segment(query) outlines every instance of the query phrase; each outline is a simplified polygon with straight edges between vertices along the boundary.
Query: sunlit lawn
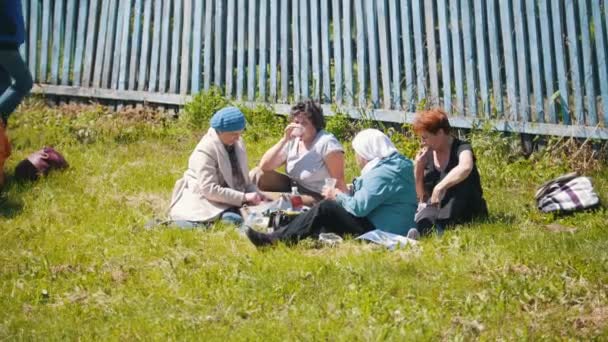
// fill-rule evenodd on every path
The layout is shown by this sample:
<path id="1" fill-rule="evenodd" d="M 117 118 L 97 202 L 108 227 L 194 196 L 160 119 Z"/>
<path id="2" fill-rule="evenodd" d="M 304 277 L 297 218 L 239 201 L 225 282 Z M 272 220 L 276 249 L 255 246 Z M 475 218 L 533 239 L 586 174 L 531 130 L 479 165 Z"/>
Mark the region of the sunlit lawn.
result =
<path id="1" fill-rule="evenodd" d="M 533 198 L 535 186 L 568 170 L 568 162 L 547 153 L 524 159 L 511 151 L 510 139 L 480 132 L 472 137 L 491 214 L 489 221 L 459 227 L 439 237 L 426 238 L 416 247 L 393 251 L 350 240 L 335 248 L 320 248 L 312 242 L 293 248 L 282 246 L 260 253 L 234 227 L 218 225 L 208 230 L 180 230 L 176 228 L 143 229 L 147 220 L 165 215 L 173 184 L 185 170 L 188 157 L 203 131 L 140 109 L 113 115 L 94 107 L 50 108 L 32 101 L 10 120 L 14 152 L 7 166 L 9 181 L 0 196 L 0 339 L 47 340 L 81 339 L 88 340 L 178 339 L 207 340 L 361 340 L 514 339 L 608 339 L 608 242 L 606 209 L 560 217 L 542 214 L 535 208 Z M 18 184 L 9 178 L 17 162 L 47 143 L 62 151 L 72 167 L 32 184 Z M 277 138 L 277 127 L 251 120 L 245 138 L 252 167 Z M 608 169 L 599 165 L 590 174 L 605 204 L 608 199 Z M 575 232 L 553 232 L 546 227 L 550 222 L 573 228 Z M 352 152 L 348 149 L 348 180 L 356 175 Z"/>

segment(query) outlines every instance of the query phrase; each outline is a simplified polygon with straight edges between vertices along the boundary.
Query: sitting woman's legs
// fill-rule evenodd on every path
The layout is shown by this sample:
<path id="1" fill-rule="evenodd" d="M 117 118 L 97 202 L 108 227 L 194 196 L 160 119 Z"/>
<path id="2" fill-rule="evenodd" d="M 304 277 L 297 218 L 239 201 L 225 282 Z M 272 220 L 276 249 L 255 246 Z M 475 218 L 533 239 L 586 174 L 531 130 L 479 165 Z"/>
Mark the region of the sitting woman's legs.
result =
<path id="1" fill-rule="evenodd" d="M 276 241 L 282 241 L 292 243 L 296 243 L 300 240 L 311 236 L 315 237 L 324 232 L 332 232 L 342 236 L 347 234 L 360 235 L 373 229 L 373 225 L 365 218 L 356 217 L 348 212 L 341 206 L 337 202 L 329 200 L 323 200 L 306 212 L 300 215 L 287 225 L 270 234 L 265 234 L 257 232 L 253 230 L 248 230 L 248 236 L 255 245 L 260 246 L 270 244 Z"/>
<path id="2" fill-rule="evenodd" d="M 179 228 L 187 229 L 198 228 L 204 228 L 209 227 L 216 221 L 199 221 L 177 220 L 168 221 L 163 224 L 169 224 L 175 226 Z M 231 224 L 238 225 L 242 224 L 243 220 L 242 216 L 239 213 L 237 208 L 231 208 L 226 210 L 220 214 L 219 219 L 222 223 L 227 224 Z"/>
<path id="3" fill-rule="evenodd" d="M 220 218 L 221 222 L 225 223 L 226 224 L 230 224 L 239 225 L 243 223 L 243 218 L 238 212 L 238 210 L 234 209 L 228 209 L 221 214 Z"/>
<path id="4" fill-rule="evenodd" d="M 264 171 L 260 168 L 256 167 L 249 172 L 250 179 L 261 191 L 276 192 L 291 192 L 291 182 L 290 178 L 286 175 L 275 171 Z"/>
<path id="5" fill-rule="evenodd" d="M 261 168 L 257 167 L 250 171 L 249 175 L 252 182 L 257 186 L 260 191 L 267 192 L 266 195 L 274 200 L 277 199 L 279 194 L 271 194 L 274 193 L 290 193 L 291 191 L 292 180 L 285 174 L 274 171 L 262 171 Z M 319 202 L 323 198 L 321 194 L 312 191 L 298 185 L 298 190 L 302 196 L 303 204 L 307 206 L 311 206 Z"/>

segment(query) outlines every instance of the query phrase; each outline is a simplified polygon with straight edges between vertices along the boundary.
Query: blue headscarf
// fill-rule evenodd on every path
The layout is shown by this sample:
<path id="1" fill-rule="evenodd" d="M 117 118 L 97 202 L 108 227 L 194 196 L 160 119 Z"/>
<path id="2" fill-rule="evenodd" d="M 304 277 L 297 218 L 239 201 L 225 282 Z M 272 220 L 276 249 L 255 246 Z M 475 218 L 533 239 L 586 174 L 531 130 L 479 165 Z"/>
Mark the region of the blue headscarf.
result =
<path id="1" fill-rule="evenodd" d="M 210 122 L 211 127 L 220 132 L 225 132 L 240 131 L 245 128 L 245 119 L 244 115 L 241 110 L 236 107 L 225 107 L 214 114 L 211 119 Z"/>

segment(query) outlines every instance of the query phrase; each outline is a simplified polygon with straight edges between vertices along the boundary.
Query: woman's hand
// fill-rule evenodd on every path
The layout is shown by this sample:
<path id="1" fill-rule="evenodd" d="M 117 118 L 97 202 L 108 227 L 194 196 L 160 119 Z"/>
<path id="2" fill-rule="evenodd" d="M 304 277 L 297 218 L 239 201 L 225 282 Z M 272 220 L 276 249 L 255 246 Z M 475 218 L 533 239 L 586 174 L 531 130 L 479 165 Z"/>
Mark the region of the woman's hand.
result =
<path id="1" fill-rule="evenodd" d="M 245 194 L 245 203 L 249 205 L 257 205 L 264 200 L 264 196 L 257 192 L 251 192 Z"/>
<path id="2" fill-rule="evenodd" d="M 422 202 L 426 201 L 428 194 L 425 194 L 424 185 L 424 171 L 426 164 L 427 159 L 432 152 L 432 150 L 427 146 L 423 146 L 416 155 L 414 164 L 415 187 L 418 200 Z"/>
<path id="3" fill-rule="evenodd" d="M 338 194 L 343 192 L 336 188 L 333 188 L 323 187 L 322 192 L 322 196 L 326 199 L 331 200 L 335 200 L 335 199 L 337 195 Z"/>
<path id="4" fill-rule="evenodd" d="M 424 166 L 428 156 L 432 151 L 428 146 L 423 146 L 418 152 L 415 157 L 414 161 L 416 166 Z"/>
<path id="5" fill-rule="evenodd" d="M 432 205 L 436 205 L 438 206 L 445 195 L 447 189 L 445 189 L 441 183 L 438 183 L 433 189 L 433 191 L 430 200 L 430 204 Z"/>
<path id="6" fill-rule="evenodd" d="M 289 123 L 284 130 L 284 139 L 286 140 L 290 140 L 294 138 L 296 136 L 292 133 L 294 133 L 294 130 L 298 129 L 299 130 L 303 130 L 303 129 L 302 125 L 295 123 Z"/>

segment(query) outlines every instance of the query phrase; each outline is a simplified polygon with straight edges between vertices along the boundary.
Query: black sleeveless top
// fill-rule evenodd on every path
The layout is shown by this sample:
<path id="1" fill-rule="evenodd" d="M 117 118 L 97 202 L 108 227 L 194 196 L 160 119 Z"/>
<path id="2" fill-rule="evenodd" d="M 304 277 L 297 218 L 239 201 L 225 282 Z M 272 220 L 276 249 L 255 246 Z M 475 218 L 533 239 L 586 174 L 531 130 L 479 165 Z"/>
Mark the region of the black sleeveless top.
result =
<path id="1" fill-rule="evenodd" d="M 473 154 L 474 165 L 470 174 L 461 182 L 448 189 L 440 204 L 438 219 L 447 221 L 451 223 L 462 223 L 470 220 L 475 217 L 487 215 L 487 207 L 483 195 L 479 173 L 476 164 L 476 160 Z M 434 187 L 454 168 L 458 165 L 460 152 L 469 151 L 473 153 L 471 145 L 467 142 L 454 138 L 452 145 L 448 163 L 443 171 L 436 169 L 434 164 L 433 155 L 429 154 L 426 163 L 424 173 L 424 181 L 425 195 L 429 197 L 432 193 Z"/>

